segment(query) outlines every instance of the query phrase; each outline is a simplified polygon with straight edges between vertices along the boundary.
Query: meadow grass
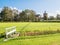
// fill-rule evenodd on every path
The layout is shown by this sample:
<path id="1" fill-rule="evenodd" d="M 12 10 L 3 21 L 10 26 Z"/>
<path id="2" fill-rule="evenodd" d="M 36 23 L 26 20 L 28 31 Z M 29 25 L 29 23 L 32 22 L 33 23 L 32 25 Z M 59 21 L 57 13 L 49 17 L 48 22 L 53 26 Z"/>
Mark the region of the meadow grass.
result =
<path id="1" fill-rule="evenodd" d="M 36 38 L 34 38 L 30 36 L 31 39 L 27 39 L 28 37 L 24 37 L 22 38 L 27 38 L 25 39 L 20 39 L 10 40 L 6 42 L 0 42 L 0 45 L 60 45 L 60 33 L 56 33 L 58 34 L 52 34 L 46 35 L 36 36 Z M 35 37 L 35 36 L 34 35 L 34 37 Z"/>
<path id="2" fill-rule="evenodd" d="M 6 42 L 2 41 L 5 39 L 0 38 L 0 45 L 60 45 L 60 33 L 55 33 L 57 34 L 49 34 L 45 35 L 33 36 L 27 36 L 19 37 L 16 39 L 10 40 Z M 1 33 L 5 32 L 5 28 L 11 27 L 12 26 L 16 26 L 16 30 L 19 31 L 33 31 L 37 30 L 41 31 L 52 30 L 60 30 L 60 23 L 55 23 L 51 22 L 53 23 L 43 22 L 36 22 L 38 23 L 32 22 L 2 22 L 4 23 L 0 23 L 0 33 Z"/>
<path id="3" fill-rule="evenodd" d="M 42 22 L 36 22 L 38 23 L 32 22 L 7 22 L 9 23 L 6 22 L 4 23 L 0 23 L 0 33 L 1 33 L 5 32 L 6 28 L 14 26 L 16 26 L 16 30 L 19 31 L 33 31 L 37 30 L 41 31 L 50 30 L 60 30 L 60 23 L 54 23 Z"/>

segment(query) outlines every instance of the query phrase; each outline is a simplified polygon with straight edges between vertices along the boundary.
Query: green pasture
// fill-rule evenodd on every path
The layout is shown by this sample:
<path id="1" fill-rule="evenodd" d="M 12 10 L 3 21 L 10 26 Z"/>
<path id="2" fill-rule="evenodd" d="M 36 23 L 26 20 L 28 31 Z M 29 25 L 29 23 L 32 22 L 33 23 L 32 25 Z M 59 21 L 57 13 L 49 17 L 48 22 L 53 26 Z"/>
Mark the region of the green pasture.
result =
<path id="1" fill-rule="evenodd" d="M 16 30 L 19 31 L 33 31 L 37 30 L 41 31 L 50 30 L 60 30 L 60 23 L 56 23 L 50 22 L 52 23 L 46 22 L 36 22 L 38 23 L 34 22 L 10 22 L 6 23 L 8 22 L 4 22 L 2 23 L 1 21 L 0 26 L 0 33 L 1 33 L 5 32 L 6 28 L 14 26 L 16 26 Z"/>
<path id="2" fill-rule="evenodd" d="M 21 37 L 11 40 L 9 40 L 6 42 L 2 41 L 2 43 L 0 40 L 0 45 L 60 45 L 60 34 L 48 34 L 50 35 L 46 35 L 34 36 L 29 36 L 21 38 Z M 29 37 L 30 37 L 30 38 L 29 39 Z M 22 39 L 19 39 L 20 38 Z M 2 39 L 1 38 L 1 40 L 2 40 Z"/>
<path id="3" fill-rule="evenodd" d="M 4 38 L 0 38 L 0 45 L 60 45 L 60 33 L 55 33 L 57 34 L 49 34 L 45 35 L 33 36 L 26 36 L 18 37 L 15 39 L 9 40 L 5 42 L 4 41 L 3 42 Z M 16 26 L 16 30 L 19 31 L 34 31 L 39 30 L 39 31 L 52 30 L 60 30 L 60 23 L 55 22 L 57 23 L 51 22 L 52 23 L 46 22 L 4 22 L 2 23 L 1 21 L 0 26 L 0 33 L 6 32 L 5 31 L 6 29 L 4 28 L 13 27 L 11 26 Z"/>

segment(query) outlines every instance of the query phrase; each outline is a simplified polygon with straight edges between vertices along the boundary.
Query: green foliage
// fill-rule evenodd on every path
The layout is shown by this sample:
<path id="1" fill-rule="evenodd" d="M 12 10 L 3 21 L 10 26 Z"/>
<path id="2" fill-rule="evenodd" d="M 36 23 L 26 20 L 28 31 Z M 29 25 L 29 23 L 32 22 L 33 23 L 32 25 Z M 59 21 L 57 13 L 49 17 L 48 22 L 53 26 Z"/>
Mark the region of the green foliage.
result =
<path id="1" fill-rule="evenodd" d="M 23 22 L 31 21 L 31 22 L 35 21 L 35 15 L 36 15 L 35 11 L 26 9 L 27 10 L 22 11 L 19 15 L 20 15 L 20 21 L 25 21 Z"/>
<path id="2" fill-rule="evenodd" d="M 40 22 L 40 21 L 44 22 L 46 19 L 46 22 L 55 22 L 53 21 L 58 22 L 60 22 L 60 17 L 59 13 L 56 17 L 52 16 L 48 17 L 48 13 L 46 13 L 46 10 L 43 14 L 43 16 L 42 18 L 40 14 L 36 14 L 36 12 L 34 10 L 26 9 L 21 12 L 17 11 L 19 10 L 8 8 L 10 7 L 4 7 L 0 13 L 0 21 L 3 22 L 14 22 L 12 21 L 19 22 Z"/>
<path id="3" fill-rule="evenodd" d="M 4 15 L 2 16 L 3 20 L 4 21 L 12 21 L 12 16 L 13 18 L 12 14 L 12 10 L 10 8 L 6 7 L 3 7 L 5 8 L 1 11 L 1 15 Z"/>
<path id="4" fill-rule="evenodd" d="M 4 38 L 5 37 L 5 33 L 0 33 L 0 38 Z"/>

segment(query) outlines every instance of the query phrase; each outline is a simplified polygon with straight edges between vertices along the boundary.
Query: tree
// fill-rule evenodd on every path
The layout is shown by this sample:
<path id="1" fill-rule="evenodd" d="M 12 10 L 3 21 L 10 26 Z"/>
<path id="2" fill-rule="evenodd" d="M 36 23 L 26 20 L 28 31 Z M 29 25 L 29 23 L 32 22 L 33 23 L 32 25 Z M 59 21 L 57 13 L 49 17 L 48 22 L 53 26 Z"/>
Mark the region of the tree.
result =
<path id="1" fill-rule="evenodd" d="M 35 21 L 35 18 L 36 12 L 32 10 L 26 9 L 25 12 L 27 17 L 27 21 Z"/>
<path id="2" fill-rule="evenodd" d="M 16 9 L 11 10 L 13 11 L 13 20 L 16 21 L 20 21 L 19 17 L 20 19 L 20 17 L 18 13 L 18 10 Z"/>
<path id="3" fill-rule="evenodd" d="M 43 18 L 44 20 L 48 20 L 48 13 L 47 15 L 46 10 L 43 14 Z"/>
<path id="4" fill-rule="evenodd" d="M 25 11 L 23 11 L 19 14 L 20 16 L 20 21 L 26 21 L 26 15 Z"/>
<path id="5" fill-rule="evenodd" d="M 2 19 L 3 17 L 3 21 L 13 21 L 13 19 L 12 10 L 8 7 L 4 7 L 2 11 L 1 12 L 2 17 L 1 15 Z"/>
<path id="6" fill-rule="evenodd" d="M 31 10 L 30 11 L 29 20 L 31 21 L 35 21 L 35 15 L 36 15 L 35 11 Z"/>
<path id="7" fill-rule="evenodd" d="M 19 14 L 20 16 L 20 20 L 23 21 L 35 21 L 35 11 L 27 9 L 23 11 Z"/>

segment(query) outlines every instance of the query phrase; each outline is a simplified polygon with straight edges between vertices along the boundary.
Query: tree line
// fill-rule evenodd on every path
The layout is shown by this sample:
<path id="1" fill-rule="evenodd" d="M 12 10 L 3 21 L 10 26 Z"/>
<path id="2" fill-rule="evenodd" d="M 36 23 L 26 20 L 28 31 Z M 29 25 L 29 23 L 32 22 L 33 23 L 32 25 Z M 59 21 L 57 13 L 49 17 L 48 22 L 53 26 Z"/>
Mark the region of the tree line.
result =
<path id="1" fill-rule="evenodd" d="M 13 21 L 18 22 L 34 22 L 47 21 L 60 21 L 60 14 L 56 14 L 58 15 L 56 17 L 52 16 L 49 16 L 48 18 L 48 13 L 46 11 L 43 13 L 43 17 L 39 14 L 38 14 L 33 10 L 26 9 L 21 12 L 17 11 L 19 10 L 8 8 L 10 7 L 5 7 L 1 10 L 0 15 L 0 21 L 3 22 L 15 22 Z"/>

